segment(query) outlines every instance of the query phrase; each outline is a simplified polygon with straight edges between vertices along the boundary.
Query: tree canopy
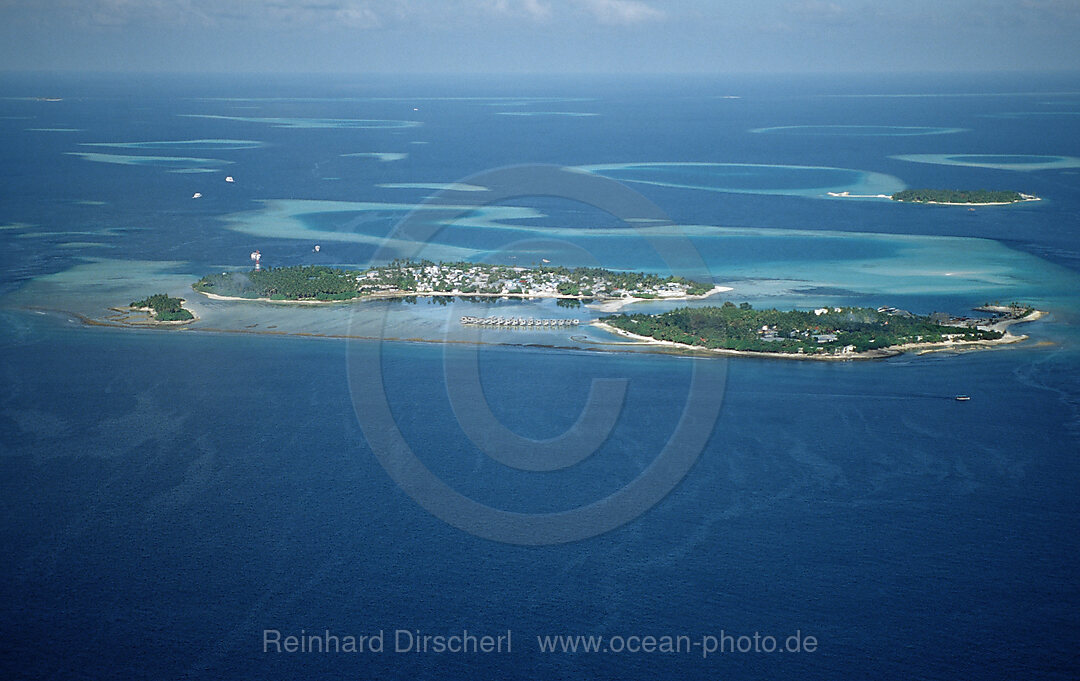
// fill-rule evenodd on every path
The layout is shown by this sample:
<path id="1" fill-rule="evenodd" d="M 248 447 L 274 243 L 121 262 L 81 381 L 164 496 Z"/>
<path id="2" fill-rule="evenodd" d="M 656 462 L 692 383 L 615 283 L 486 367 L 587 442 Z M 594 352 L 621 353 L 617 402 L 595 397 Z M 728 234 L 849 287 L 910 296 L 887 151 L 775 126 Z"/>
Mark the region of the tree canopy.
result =
<path id="1" fill-rule="evenodd" d="M 974 204 L 1003 203 L 1010 203 L 1024 201 L 1024 195 L 1015 191 L 963 190 L 928 189 L 908 189 L 896 193 L 891 196 L 893 200 L 906 202 Z"/>
<path id="2" fill-rule="evenodd" d="M 639 335 L 693 346 L 775 353 L 824 353 L 852 346 L 855 353 L 913 342 L 940 342 L 948 337 L 960 340 L 987 340 L 1001 338 L 1001 333 L 965 327 L 936 324 L 927 317 L 890 315 L 871 308 L 845 307 L 803 311 L 755 310 L 748 304 L 725 302 L 722 306 L 686 307 L 659 314 L 622 314 L 605 317 L 601 320 L 619 329 Z"/>
<path id="3" fill-rule="evenodd" d="M 152 310 L 154 318 L 159 321 L 185 321 L 194 319 L 193 313 L 182 307 L 183 299 L 171 297 L 164 293 L 158 293 L 139 301 L 135 301 L 130 304 L 130 308 L 148 308 Z"/>

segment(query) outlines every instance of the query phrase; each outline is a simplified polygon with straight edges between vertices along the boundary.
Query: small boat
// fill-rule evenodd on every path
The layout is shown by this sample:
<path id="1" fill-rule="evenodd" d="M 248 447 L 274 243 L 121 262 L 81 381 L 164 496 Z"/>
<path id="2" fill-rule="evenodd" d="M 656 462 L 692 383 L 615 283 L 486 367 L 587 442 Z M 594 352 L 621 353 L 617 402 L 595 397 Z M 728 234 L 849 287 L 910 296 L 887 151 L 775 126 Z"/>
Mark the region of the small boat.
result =
<path id="1" fill-rule="evenodd" d="M 225 178 L 225 182 L 230 183 L 234 183 L 235 181 L 233 177 L 234 176 L 228 176 Z"/>
<path id="2" fill-rule="evenodd" d="M 962 395 L 956 395 L 955 398 L 956 401 L 968 401 L 972 398 L 970 396 L 960 394 Z"/>
<path id="3" fill-rule="evenodd" d="M 192 195 L 192 199 L 198 199 L 202 197 L 202 194 L 198 192 L 196 192 Z"/>

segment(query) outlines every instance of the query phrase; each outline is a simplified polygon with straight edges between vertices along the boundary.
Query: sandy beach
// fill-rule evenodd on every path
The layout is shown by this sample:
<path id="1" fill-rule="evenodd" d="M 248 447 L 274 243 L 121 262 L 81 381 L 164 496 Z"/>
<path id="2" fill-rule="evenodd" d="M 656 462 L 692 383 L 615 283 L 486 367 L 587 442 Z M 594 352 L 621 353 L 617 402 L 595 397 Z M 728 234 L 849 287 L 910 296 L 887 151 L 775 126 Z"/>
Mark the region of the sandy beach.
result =
<path id="1" fill-rule="evenodd" d="M 267 298 L 251 298 L 224 296 L 201 291 L 196 291 L 206 297 L 213 300 L 224 301 L 258 302 L 311 305 L 350 303 L 358 299 L 345 300 L 341 301 L 307 300 L 278 300 Z"/>
<path id="2" fill-rule="evenodd" d="M 538 299 L 597 300 L 596 296 L 570 295 L 554 293 L 486 293 L 453 291 L 413 292 L 399 291 L 374 293 L 352 299 L 328 301 L 320 300 L 278 300 L 267 298 L 255 298 L 233 297 L 198 291 L 202 295 L 214 300 L 224 301 L 261 302 L 284 304 L 320 305 L 327 304 L 348 304 L 371 300 L 413 297 L 461 297 L 472 298 L 476 297 L 491 298 Z M 604 299 L 600 302 L 587 304 L 587 308 L 603 312 L 614 312 L 629 304 L 639 302 L 698 300 L 718 293 L 733 290 L 729 287 L 716 286 L 709 291 L 700 295 L 672 296 L 661 296 L 654 298 L 641 298 L 629 297 Z"/>
<path id="3" fill-rule="evenodd" d="M 624 342 L 611 342 L 597 345 L 594 349 L 603 351 L 604 347 L 631 346 L 654 349 L 658 351 L 778 359 L 825 361 L 842 361 L 886 358 L 910 352 L 921 354 L 946 351 L 959 351 L 992 347 L 1017 343 L 1028 339 L 1027 335 L 1010 333 L 1010 327 L 1017 324 L 1037 321 L 1047 315 L 1045 311 L 1035 310 L 1022 318 L 1008 317 L 979 328 L 1003 333 L 1002 338 L 991 340 L 948 340 L 932 343 L 910 343 L 856 353 L 836 354 L 805 354 L 710 348 L 660 340 L 619 329 L 599 320 L 593 320 L 589 325 L 628 340 Z M 476 294 L 452 291 L 418 293 L 394 292 L 380 293 L 344 301 L 299 301 L 240 298 L 200 292 L 209 299 L 224 301 L 261 302 L 308 305 L 342 304 L 375 299 L 389 299 L 405 297 L 456 296 L 503 297 L 525 299 L 580 299 L 584 297 L 558 294 Z M 193 320 L 161 322 L 154 319 L 150 308 L 114 308 L 108 308 L 113 314 L 99 320 L 90 320 L 79 315 L 86 323 L 134 327 L 172 327 L 185 326 L 201 319 L 196 314 Z M 588 305 L 590 309 L 606 313 L 615 312 L 632 303 L 658 300 L 673 301 L 703 299 L 721 292 L 731 291 L 730 287 L 716 286 L 707 293 L 696 296 L 677 296 L 644 299 L 632 298 L 611 299 Z M 249 331 L 253 333 L 323 337 L 323 334 L 306 332 L 296 333 L 285 331 Z M 985 306 L 978 310 L 1006 315 L 1011 309 L 1003 306 Z M 250 332 L 246 330 L 195 327 L 199 330 L 222 332 Z M 409 338 L 405 339 L 383 339 L 437 342 L 461 342 L 436 339 Z M 324 337 L 352 337 L 328 334 Z"/>
<path id="4" fill-rule="evenodd" d="M 192 319 L 168 321 L 160 321 L 154 315 L 153 309 L 149 307 L 129 308 L 122 308 L 114 307 L 109 309 L 116 314 L 106 317 L 107 321 L 129 326 L 171 327 L 188 325 L 200 319 L 194 311 L 185 307 L 192 315 Z M 132 318 L 133 315 L 145 315 L 141 318 Z"/>
<path id="5" fill-rule="evenodd" d="M 870 198 L 891 199 L 891 195 L 885 194 L 852 194 L 848 191 L 838 192 L 830 192 L 826 195 L 836 198 Z"/>
<path id="6" fill-rule="evenodd" d="M 589 304 L 587 306 L 589 309 L 606 313 L 616 312 L 630 304 L 642 302 L 699 300 L 709 297 L 716 294 L 733 290 L 731 287 L 719 286 L 714 286 L 711 290 L 703 294 L 697 295 L 675 296 L 660 296 L 656 298 L 635 298 L 631 297 L 607 299 L 602 302 Z"/>

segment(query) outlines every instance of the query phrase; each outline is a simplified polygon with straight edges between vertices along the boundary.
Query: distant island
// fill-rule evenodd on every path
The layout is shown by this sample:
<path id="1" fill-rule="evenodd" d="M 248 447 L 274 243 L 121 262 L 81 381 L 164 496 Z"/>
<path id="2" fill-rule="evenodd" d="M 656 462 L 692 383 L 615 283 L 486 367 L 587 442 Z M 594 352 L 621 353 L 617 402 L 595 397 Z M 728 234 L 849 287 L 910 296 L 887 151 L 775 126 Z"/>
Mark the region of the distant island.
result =
<path id="1" fill-rule="evenodd" d="M 129 306 L 131 310 L 147 312 L 155 322 L 170 323 L 181 323 L 195 320 L 195 317 L 192 312 L 183 307 L 184 299 L 171 297 L 164 293 L 160 293 L 149 296 L 142 300 L 132 302 Z"/>
<path id="2" fill-rule="evenodd" d="M 598 268 L 541 266 L 532 268 L 463 262 L 441 263 L 426 261 L 397 260 L 385 266 L 356 270 L 318 266 L 294 266 L 207 275 L 193 285 L 193 290 L 213 298 L 289 302 L 328 303 L 375 297 L 415 296 L 481 296 L 535 298 L 539 297 L 622 302 L 656 299 L 683 299 L 703 297 L 728 289 L 673 276 L 663 277 L 653 274 L 614 271 Z"/>
<path id="3" fill-rule="evenodd" d="M 1008 334 L 1010 324 L 1038 319 L 1043 314 L 1030 307 L 1018 304 L 979 308 L 996 316 L 990 319 L 953 318 L 943 313 L 921 316 L 894 308 L 829 307 L 806 311 L 754 310 L 750 304 L 725 302 L 722 306 L 682 308 L 659 314 L 624 314 L 607 316 L 595 323 L 598 327 L 641 342 L 730 354 L 742 354 L 805 359 L 846 359 L 884 357 L 910 350 L 944 349 L 1015 342 L 1025 337 Z"/>
<path id="4" fill-rule="evenodd" d="M 1036 201 L 1041 199 L 1035 196 L 1013 191 L 961 190 L 927 189 L 909 189 L 892 194 L 890 198 L 895 201 L 949 205 L 1002 205 L 1026 201 Z"/>

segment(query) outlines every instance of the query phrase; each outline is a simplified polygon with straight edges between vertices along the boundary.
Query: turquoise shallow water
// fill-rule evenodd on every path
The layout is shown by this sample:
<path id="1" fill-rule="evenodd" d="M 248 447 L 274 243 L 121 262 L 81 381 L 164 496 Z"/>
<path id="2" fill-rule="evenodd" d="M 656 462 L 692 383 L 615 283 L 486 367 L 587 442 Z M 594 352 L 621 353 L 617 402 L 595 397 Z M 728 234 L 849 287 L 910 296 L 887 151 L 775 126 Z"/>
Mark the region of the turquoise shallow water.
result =
<path id="1" fill-rule="evenodd" d="M 903 155 L 894 157 L 900 160 L 945 165 L 1023 171 L 1076 168 L 1080 167 L 1080 158 L 1067 156 L 1013 155 L 976 154 L 922 154 L 918 155 Z"/>
<path id="2" fill-rule="evenodd" d="M 291 128 L 383 129 L 390 128 L 406 128 L 420 125 L 420 122 L 403 120 L 341 119 L 294 117 L 261 117 L 227 116 L 211 114 L 183 114 L 192 117 L 214 118 L 219 120 L 272 125 L 276 127 Z"/>
<path id="3" fill-rule="evenodd" d="M 802 125 L 800 126 L 780 126 L 754 129 L 750 132 L 807 135 L 868 136 L 900 136 L 953 134 L 967 131 L 961 128 L 928 127 L 924 126 L 854 125 Z"/>
<path id="4" fill-rule="evenodd" d="M 219 159 L 192 157 L 164 156 L 132 155 L 90 152 L 68 152 L 87 161 L 125 165 L 142 165 L 159 166 L 189 171 L 194 170 L 203 170 L 223 167 L 232 162 Z"/>
<path id="5" fill-rule="evenodd" d="M 824 197 L 830 192 L 849 192 L 855 194 L 892 194 L 904 188 L 903 183 L 896 178 L 882 174 L 840 168 L 751 164 L 693 164 L 671 163 L 640 163 L 585 167 L 591 172 L 622 181 L 670 187 L 723 192 Z"/>
<path id="6" fill-rule="evenodd" d="M 213 150 L 218 149 L 231 150 L 257 148 L 263 146 L 261 142 L 249 140 L 221 139 L 197 139 L 195 140 L 173 140 L 130 142 L 106 142 L 84 143 L 84 146 L 90 146 L 129 149 L 152 149 L 169 150 L 184 149 Z"/>
<path id="7" fill-rule="evenodd" d="M 627 81 L 291 82 L 55 80 L 0 79 L 0 154 L 9 169 L 0 201 L 0 341 L 5 392 L 0 398 L 0 535 L 8 549 L 0 559 L 0 668 L 6 678 L 307 678 L 337 676 L 376 678 L 1074 678 L 1076 638 L 1080 407 L 1078 186 L 1071 167 L 1024 168 L 1080 156 L 1077 120 L 995 117 L 1053 97 L 1063 109 L 1078 104 L 1071 78 L 781 82 L 631 79 Z M 988 300 L 1025 300 L 1051 312 L 1047 320 L 1021 327 L 1032 339 L 1016 348 L 838 364 L 748 360 L 731 361 L 595 351 L 610 338 L 595 330 L 482 332 L 478 349 L 456 321 L 460 314 L 591 318 L 596 311 L 540 301 L 373 302 L 310 308 L 209 301 L 187 288 L 202 273 L 246 268 L 256 247 L 269 264 L 364 264 L 402 254 L 508 263 L 552 262 L 693 274 L 733 288 L 725 297 L 759 306 L 883 305 L 960 314 Z M 699 455 L 671 493 L 611 532 L 568 544 L 524 547 L 481 538 L 431 515 L 380 462 L 390 424 L 430 472 L 455 491 L 491 508 L 532 515 L 578 508 L 626 488 L 647 471 L 685 421 L 705 429 Z M 401 628 L 444 634 L 463 627 L 479 632 L 514 630 L 514 652 L 502 655 L 265 655 L 258 646 L 263 628 L 359 634 Z M 790 634 L 799 630 L 821 641 L 817 653 L 792 655 L 541 654 L 536 635 Z M 512 434 L 542 442 L 571 431 L 603 380 L 626 386 L 619 411 L 590 456 L 567 469 L 538 473 L 501 464 L 484 449 L 515 440 L 482 420 L 481 406 Z M 647 199 L 622 222 L 598 208 L 608 199 L 526 186 L 512 197 L 477 173 L 528 163 L 553 164 L 613 176 Z M 834 190 L 873 194 L 893 186 L 1017 189 L 1038 194 L 1041 202 L 979 209 L 818 198 Z M 185 330 L 105 328 L 82 323 L 159 289 L 187 298 L 202 320 Z M 688 418 L 687 397 L 695 380 L 707 382 L 716 420 Z M 205 156 L 229 162 L 184 174 L 156 159 Z M 878 130 L 884 134 L 755 134 L 775 128 Z M 298 333 L 395 338 L 386 342 L 304 337 Z M 893 129 L 959 130 L 948 134 L 886 134 Z M 372 420 L 381 394 L 393 424 Z M 87 150 L 132 162 L 91 163 Z M 32 100 L 46 84 L 63 102 Z M 71 128 L 65 134 L 25 133 L 26 127 Z M 352 153 L 404 154 L 405 158 L 342 157 Z M 964 164 L 910 163 L 912 155 Z M 599 116 L 542 115 L 585 110 Z"/>

